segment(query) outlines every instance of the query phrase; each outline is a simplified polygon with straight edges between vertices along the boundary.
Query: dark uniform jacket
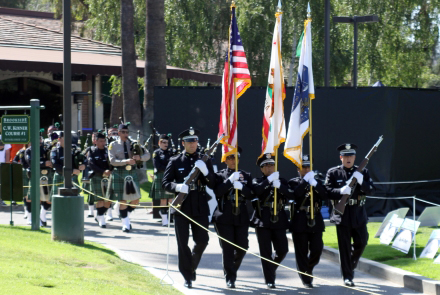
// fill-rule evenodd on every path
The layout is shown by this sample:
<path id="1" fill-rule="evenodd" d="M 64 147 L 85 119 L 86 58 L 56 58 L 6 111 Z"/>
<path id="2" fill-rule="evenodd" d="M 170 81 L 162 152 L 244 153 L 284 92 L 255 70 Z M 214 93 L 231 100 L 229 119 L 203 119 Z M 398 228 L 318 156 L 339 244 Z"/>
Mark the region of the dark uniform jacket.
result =
<path id="1" fill-rule="evenodd" d="M 40 150 L 40 161 L 39 159 L 40 165 L 40 169 L 51 169 L 51 168 L 46 166 L 45 163 L 46 161 L 50 161 L 51 160 L 47 158 L 47 151 L 43 145 L 41 145 L 39 146 Z M 32 158 L 32 146 L 31 146 L 25 150 L 25 159 L 26 165 L 30 170 Z"/>
<path id="2" fill-rule="evenodd" d="M 261 218 L 259 217 L 257 215 L 257 210 L 253 213 L 262 221 L 256 227 L 261 227 L 279 229 L 287 229 L 289 226 L 288 218 L 286 213 L 284 209 L 284 205 L 280 206 L 277 203 L 278 215 L 279 219 L 278 222 L 274 223 L 270 220 L 274 210 L 272 206 L 274 199 L 274 188 L 271 183 L 269 183 L 266 176 L 258 178 L 254 178 L 252 183 L 253 191 L 258 200 L 260 204 L 261 212 Z M 281 178 L 279 179 L 281 184 L 279 189 L 277 189 L 277 196 L 278 200 L 283 200 L 283 204 L 287 204 L 288 200 L 293 198 L 293 191 L 289 189 L 287 180 Z"/>
<path id="3" fill-rule="evenodd" d="M 164 172 L 171 157 L 171 151 L 169 150 L 164 150 L 160 148 L 156 150 L 155 150 L 153 154 L 154 173 L 163 172 Z"/>
<path id="4" fill-rule="evenodd" d="M 92 176 L 92 177 L 96 175 L 97 176 L 102 177 L 104 172 L 107 170 L 110 170 L 110 166 L 108 156 L 108 152 L 107 148 L 101 149 L 97 147 L 90 147 L 90 149 L 88 153 L 88 156 L 87 161 L 89 169 L 93 171 Z"/>
<path id="5" fill-rule="evenodd" d="M 56 146 L 58 147 L 53 148 L 51 152 L 51 159 L 53 166 L 54 169 L 58 174 L 63 175 L 64 157 L 64 148 L 60 146 Z M 73 153 L 74 151 L 74 146 L 72 146 L 72 169 L 79 169 L 79 168 L 75 160 L 75 157 Z"/>
<path id="6" fill-rule="evenodd" d="M 214 190 L 218 203 L 217 207 L 213 214 L 213 221 L 222 224 L 240 226 L 249 226 L 249 222 L 250 220 L 246 204 L 246 200 L 251 200 L 254 196 L 252 190 L 252 178 L 250 173 L 240 170 L 240 177 L 239 181 L 243 184 L 243 189 L 238 191 L 239 195 L 239 208 L 240 214 L 234 215 L 232 211 L 235 204 L 235 199 L 236 191 L 233 186 L 233 183 L 228 179 L 231 174 L 235 172 L 235 169 L 226 168 L 216 173 L 216 185 Z"/>
<path id="7" fill-rule="evenodd" d="M 325 227 L 322 215 L 320 211 L 321 205 L 323 200 L 327 200 L 327 193 L 325 188 L 319 179 L 316 178 L 317 184 L 314 188 L 314 195 L 313 195 L 315 206 L 314 216 L 315 224 L 312 228 L 308 226 L 309 219 L 307 215 L 311 214 L 303 210 L 300 210 L 301 206 L 310 207 L 310 187 L 309 183 L 300 177 L 297 177 L 292 179 L 288 182 L 290 187 L 293 191 L 294 208 L 293 217 L 291 220 L 289 228 L 290 232 L 324 232 Z"/>
<path id="8" fill-rule="evenodd" d="M 29 167 L 25 159 L 25 153 L 26 149 L 24 148 L 23 148 L 18 151 L 13 160 L 13 163 L 22 164 L 22 168 L 25 169 L 27 169 Z"/>
<path id="9" fill-rule="evenodd" d="M 206 178 L 201 172 L 199 175 L 193 182 L 193 189 L 190 188 L 179 210 L 188 215 L 193 216 L 209 216 L 210 212 L 208 204 L 209 196 L 206 192 L 204 186 L 208 186 L 211 190 L 215 188 L 215 176 L 212 165 L 211 160 L 205 162 L 209 172 Z M 194 163 L 201 158 L 199 153 L 189 154 L 184 152 L 171 158 L 166 168 L 161 186 L 167 191 L 173 193 L 177 196 L 176 187 L 177 184 L 184 183 L 185 179 L 184 178 L 190 173 L 194 166 Z"/>
<path id="10" fill-rule="evenodd" d="M 365 207 L 359 204 L 365 202 L 365 200 L 361 201 L 361 197 L 365 197 L 366 195 L 370 195 L 374 192 L 372 181 L 366 168 L 362 172 L 364 177 L 362 185 L 356 184 L 350 199 L 358 200 L 356 205 L 346 205 L 342 220 L 340 225 L 349 226 L 354 228 L 365 225 L 368 219 Z M 329 169 L 327 173 L 325 185 L 329 198 L 332 199 L 337 200 L 341 198 L 340 189 L 347 184 L 347 182 L 352 176 L 357 169 L 359 167 L 355 165 L 349 169 L 341 165 Z"/>

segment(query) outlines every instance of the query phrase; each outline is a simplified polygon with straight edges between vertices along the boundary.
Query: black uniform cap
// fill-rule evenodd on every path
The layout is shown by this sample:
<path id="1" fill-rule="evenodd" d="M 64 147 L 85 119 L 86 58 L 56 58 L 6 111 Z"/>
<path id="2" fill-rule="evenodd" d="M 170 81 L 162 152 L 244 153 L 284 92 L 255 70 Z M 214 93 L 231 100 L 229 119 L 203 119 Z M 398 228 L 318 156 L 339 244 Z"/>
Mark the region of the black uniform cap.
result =
<path id="1" fill-rule="evenodd" d="M 310 158 L 308 154 L 304 154 L 302 157 L 302 166 L 305 167 L 310 167 Z"/>
<path id="2" fill-rule="evenodd" d="M 272 163 L 275 164 L 275 156 L 273 156 L 269 153 L 264 155 L 257 160 L 257 166 L 261 167 L 266 164 Z"/>
<path id="3" fill-rule="evenodd" d="M 345 156 L 356 155 L 356 153 L 357 145 L 350 143 L 346 143 L 344 144 L 340 144 L 342 145 L 338 146 L 337 150 L 341 152 L 340 153 L 341 156 Z"/>
<path id="4" fill-rule="evenodd" d="M 96 139 L 101 139 L 99 138 L 105 139 L 106 137 L 103 133 L 99 132 L 97 132 L 96 135 Z"/>
<path id="5" fill-rule="evenodd" d="M 169 137 L 165 134 L 161 134 L 159 138 L 159 140 L 165 139 L 163 140 L 169 140 Z"/>
<path id="6" fill-rule="evenodd" d="M 193 127 L 189 127 L 191 128 L 184 131 L 179 134 L 179 139 L 180 137 L 182 141 L 189 142 L 193 142 L 198 141 L 198 136 L 200 133 L 200 131 L 192 128 Z"/>
<path id="7" fill-rule="evenodd" d="M 128 129 L 128 127 L 129 123 L 125 123 L 127 124 L 121 124 L 118 126 L 118 130 L 127 129 Z"/>

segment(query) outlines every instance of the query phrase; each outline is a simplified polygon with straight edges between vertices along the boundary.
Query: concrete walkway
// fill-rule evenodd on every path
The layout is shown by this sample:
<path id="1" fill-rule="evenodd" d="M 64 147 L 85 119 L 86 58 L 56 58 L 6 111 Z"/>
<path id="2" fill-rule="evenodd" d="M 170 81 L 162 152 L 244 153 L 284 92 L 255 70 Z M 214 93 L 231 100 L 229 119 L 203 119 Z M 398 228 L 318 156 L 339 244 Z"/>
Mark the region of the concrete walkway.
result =
<path id="1" fill-rule="evenodd" d="M 297 273 L 280 267 L 277 272 L 276 289 L 268 290 L 264 283 L 260 259 L 250 254 L 246 255 L 239 271 L 235 289 L 227 289 L 223 276 L 221 250 L 218 240 L 214 235 L 210 235 L 210 242 L 203 256 L 197 272 L 197 279 L 193 284 L 193 289 L 187 289 L 183 287 L 184 280 L 178 270 L 177 263 L 177 246 L 173 226 L 170 230 L 170 239 L 168 245 L 168 227 L 162 227 L 160 221 L 152 219 L 152 214 L 148 214 L 145 209 L 137 209 L 132 216 L 133 231 L 129 233 L 122 233 L 119 219 L 109 222 L 106 229 L 99 228 L 93 218 L 87 218 L 88 211 L 84 211 L 85 217 L 85 238 L 103 245 L 118 253 L 121 258 L 139 264 L 161 280 L 166 276 L 167 248 L 169 244 L 169 270 L 165 282 L 170 283 L 173 279 L 175 288 L 186 294 L 236 294 L 240 293 L 269 294 L 321 294 L 325 295 L 338 294 L 368 294 L 340 286 L 341 282 L 339 265 L 323 258 L 315 269 L 314 275 L 327 281 L 314 279 L 314 289 L 304 289 Z M 365 291 L 380 294 L 421 294 L 390 282 L 358 271 L 355 276 L 356 286 Z M 293 245 L 289 244 L 290 251 L 283 263 L 287 266 L 296 269 L 296 265 Z M 249 236 L 250 251 L 258 254 L 258 245 L 254 231 L 251 228 Z M 25 225 L 27 221 L 23 217 L 23 212 L 15 211 L 13 215 L 15 225 Z M 10 214 L 5 212 L 0 212 L 0 224 L 9 224 Z M 51 215 L 49 211 L 48 216 L 48 226 L 51 225 Z M 209 229 L 214 232 L 213 225 Z"/>

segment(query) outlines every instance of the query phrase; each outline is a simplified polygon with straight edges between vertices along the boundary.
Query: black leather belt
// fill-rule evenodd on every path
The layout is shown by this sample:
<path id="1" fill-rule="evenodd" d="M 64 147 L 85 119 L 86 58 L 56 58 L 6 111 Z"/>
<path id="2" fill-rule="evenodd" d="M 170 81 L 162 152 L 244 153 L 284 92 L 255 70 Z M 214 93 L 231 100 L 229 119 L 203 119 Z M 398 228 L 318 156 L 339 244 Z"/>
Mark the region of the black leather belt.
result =
<path id="1" fill-rule="evenodd" d="M 302 206 L 298 209 L 301 211 L 304 211 L 308 213 L 310 212 L 310 206 Z M 315 211 L 321 210 L 319 209 L 321 208 L 317 205 L 315 205 Z"/>
<path id="2" fill-rule="evenodd" d="M 235 195 L 233 196 L 229 195 L 225 198 L 228 200 L 230 200 L 235 202 Z M 238 199 L 239 202 L 243 202 L 246 200 L 241 196 L 239 196 Z"/>
<path id="3" fill-rule="evenodd" d="M 198 185 L 194 183 L 191 183 L 189 186 L 188 184 L 189 190 L 193 191 L 198 189 Z"/>

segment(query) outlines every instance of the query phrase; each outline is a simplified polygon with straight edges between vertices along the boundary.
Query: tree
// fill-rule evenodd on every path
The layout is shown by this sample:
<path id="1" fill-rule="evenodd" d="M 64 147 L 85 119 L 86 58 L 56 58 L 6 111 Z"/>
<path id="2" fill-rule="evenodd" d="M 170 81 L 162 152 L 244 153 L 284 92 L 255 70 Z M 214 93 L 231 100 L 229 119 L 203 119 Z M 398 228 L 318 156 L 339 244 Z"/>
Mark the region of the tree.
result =
<path id="1" fill-rule="evenodd" d="M 32 1 L 30 0 L 0 0 L 0 7 L 14 8 L 21 9 L 26 9 L 27 5 Z"/>
<path id="2" fill-rule="evenodd" d="M 166 85 L 166 57 L 165 34 L 164 7 L 164 0 L 146 0 L 146 27 L 145 50 L 145 56 L 144 97 L 143 108 L 144 114 L 143 123 L 144 129 L 151 131 L 148 122 L 154 119 L 154 87 Z"/>
<path id="3" fill-rule="evenodd" d="M 121 31 L 122 59 L 122 86 L 123 108 L 124 120 L 131 122 L 130 129 L 131 136 L 135 137 L 137 130 L 142 130 L 141 117 L 141 111 L 140 107 L 138 86 L 137 79 L 137 74 L 136 57 L 134 35 L 134 24 L 133 20 L 134 16 L 133 0 L 121 0 L 121 11 L 120 15 Z"/>

